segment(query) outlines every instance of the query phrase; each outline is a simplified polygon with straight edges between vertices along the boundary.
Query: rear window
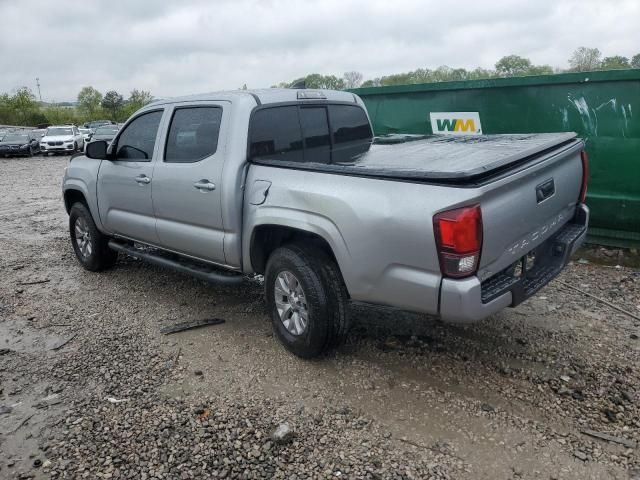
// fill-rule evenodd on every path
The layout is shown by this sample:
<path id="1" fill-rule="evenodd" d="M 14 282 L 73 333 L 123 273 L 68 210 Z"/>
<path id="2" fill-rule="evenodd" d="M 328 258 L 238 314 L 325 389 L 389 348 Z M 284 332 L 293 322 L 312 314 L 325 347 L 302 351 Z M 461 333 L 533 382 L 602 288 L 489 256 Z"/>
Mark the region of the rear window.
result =
<path id="1" fill-rule="evenodd" d="M 302 107 L 299 112 L 304 142 L 304 162 L 327 163 L 331 162 L 331 144 L 329 128 L 327 116 L 327 111 L 325 107 Z"/>
<path id="2" fill-rule="evenodd" d="M 252 117 L 250 129 L 249 152 L 250 159 L 265 159 L 295 162 L 333 163 L 350 161 L 353 157 L 368 150 L 372 140 L 372 133 L 366 114 L 361 107 L 354 105 L 293 105 L 267 108 L 256 111 Z"/>
<path id="3" fill-rule="evenodd" d="M 332 157 L 332 163 L 350 162 L 356 156 L 365 152 L 369 149 L 373 136 L 368 119 L 363 109 L 357 106 L 347 105 L 330 105 L 329 110 L 334 146 Z"/>
<path id="4" fill-rule="evenodd" d="M 281 107 L 264 109 L 254 112 L 250 130 L 250 158 L 266 158 L 292 162 L 303 162 L 303 147 L 301 127 L 296 106 Z"/>
<path id="5" fill-rule="evenodd" d="M 329 105 L 333 137 L 336 144 L 354 142 L 370 141 L 372 137 L 371 129 L 367 118 L 363 109 L 357 106 L 343 105 Z"/>

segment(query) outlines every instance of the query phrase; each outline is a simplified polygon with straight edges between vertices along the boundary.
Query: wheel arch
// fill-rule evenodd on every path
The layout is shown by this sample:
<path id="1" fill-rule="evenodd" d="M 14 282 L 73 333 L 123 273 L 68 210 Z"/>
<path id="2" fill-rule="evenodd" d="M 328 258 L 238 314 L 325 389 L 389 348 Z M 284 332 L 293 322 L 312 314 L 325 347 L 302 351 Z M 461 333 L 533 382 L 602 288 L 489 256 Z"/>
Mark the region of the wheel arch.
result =
<path id="1" fill-rule="evenodd" d="M 252 269 L 257 273 L 264 274 L 268 259 L 272 252 L 278 248 L 289 243 L 310 244 L 326 253 L 336 264 L 342 275 L 341 261 L 335 253 L 335 249 L 331 244 L 324 236 L 317 232 L 289 225 L 285 225 L 272 223 L 266 223 L 255 226 L 251 233 L 249 248 L 249 259 Z"/>
<path id="2" fill-rule="evenodd" d="M 85 193 L 81 189 L 75 188 L 70 188 L 65 190 L 63 195 L 64 199 L 65 208 L 68 214 L 74 204 L 79 202 L 84 204 L 90 210 L 88 202 Z"/>

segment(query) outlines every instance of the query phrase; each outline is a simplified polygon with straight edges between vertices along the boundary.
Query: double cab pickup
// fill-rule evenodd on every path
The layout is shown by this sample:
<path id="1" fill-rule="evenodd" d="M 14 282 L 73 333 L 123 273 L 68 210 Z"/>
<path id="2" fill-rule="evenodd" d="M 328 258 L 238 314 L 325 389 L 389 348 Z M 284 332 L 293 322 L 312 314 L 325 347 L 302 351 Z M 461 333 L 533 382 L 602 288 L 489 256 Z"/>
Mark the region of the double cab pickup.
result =
<path id="1" fill-rule="evenodd" d="M 157 101 L 136 112 L 110 142 L 89 142 L 85 153 L 74 156 L 65 172 L 63 190 L 72 246 L 81 265 L 94 272 L 113 266 L 120 252 L 212 282 L 237 285 L 249 276 L 263 275 L 267 306 L 277 338 L 293 353 L 306 359 L 319 355 L 343 340 L 349 328 L 348 301 L 391 306 L 436 316 L 447 322 L 474 322 L 528 299 L 558 274 L 586 236 L 589 212 L 584 203 L 589 169 L 583 141 L 571 133 L 464 136 L 393 135 L 375 138 L 361 98 L 349 92 L 299 89 L 270 89 L 216 93 Z"/>

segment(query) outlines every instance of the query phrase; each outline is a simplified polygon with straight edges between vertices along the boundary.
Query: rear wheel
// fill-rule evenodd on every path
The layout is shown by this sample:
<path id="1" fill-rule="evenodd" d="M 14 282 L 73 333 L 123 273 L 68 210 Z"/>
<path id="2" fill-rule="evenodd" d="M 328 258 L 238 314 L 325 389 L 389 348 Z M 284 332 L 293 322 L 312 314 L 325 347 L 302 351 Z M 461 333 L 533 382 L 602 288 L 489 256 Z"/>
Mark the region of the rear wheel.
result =
<path id="1" fill-rule="evenodd" d="M 69 228 L 72 245 L 77 258 L 84 268 L 91 271 L 100 271 L 108 268 L 114 265 L 117 260 L 117 253 L 108 247 L 108 242 L 109 238 L 103 234 L 98 230 L 88 209 L 83 203 L 78 202 L 73 205 L 70 211 L 69 220 Z"/>
<path id="2" fill-rule="evenodd" d="M 302 358 L 314 358 L 336 346 L 346 337 L 348 329 L 347 293 L 339 270 L 333 259 L 319 248 L 292 244 L 277 249 L 270 255 L 265 274 L 265 283 L 267 303 L 274 331 L 280 340 L 289 351 Z"/>

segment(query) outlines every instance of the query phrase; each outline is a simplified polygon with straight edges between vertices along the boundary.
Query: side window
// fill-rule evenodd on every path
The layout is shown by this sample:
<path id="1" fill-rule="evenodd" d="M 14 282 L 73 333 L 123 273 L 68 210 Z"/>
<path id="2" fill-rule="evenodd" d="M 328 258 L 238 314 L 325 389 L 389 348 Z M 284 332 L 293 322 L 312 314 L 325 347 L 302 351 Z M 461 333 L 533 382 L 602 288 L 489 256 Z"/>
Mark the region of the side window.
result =
<path id="1" fill-rule="evenodd" d="M 303 143 L 297 105 L 262 109 L 255 112 L 252 117 L 250 128 L 250 142 L 249 153 L 250 159 L 263 158 L 276 159 L 291 162 L 303 162 Z"/>
<path id="2" fill-rule="evenodd" d="M 116 160 L 131 161 L 151 161 L 153 154 L 158 128 L 162 117 L 163 111 L 155 111 L 141 115 L 128 124 L 117 140 L 117 145 Z"/>
<path id="3" fill-rule="evenodd" d="M 369 149 L 373 136 L 369 122 L 363 109 L 358 106 L 352 105 L 330 105 L 329 110 L 334 146 L 332 161 L 337 162 L 351 161 L 354 156 L 365 152 Z"/>
<path id="4" fill-rule="evenodd" d="M 304 162 L 329 163 L 331 159 L 331 145 L 328 121 L 327 116 L 327 111 L 325 107 L 302 107 L 300 110 L 300 121 L 302 128 L 304 143 Z"/>
<path id="5" fill-rule="evenodd" d="M 222 107 L 191 107 L 176 109 L 172 118 L 165 150 L 165 162 L 174 163 L 190 163 L 199 161 L 215 153 L 217 149 L 222 113 Z"/>

